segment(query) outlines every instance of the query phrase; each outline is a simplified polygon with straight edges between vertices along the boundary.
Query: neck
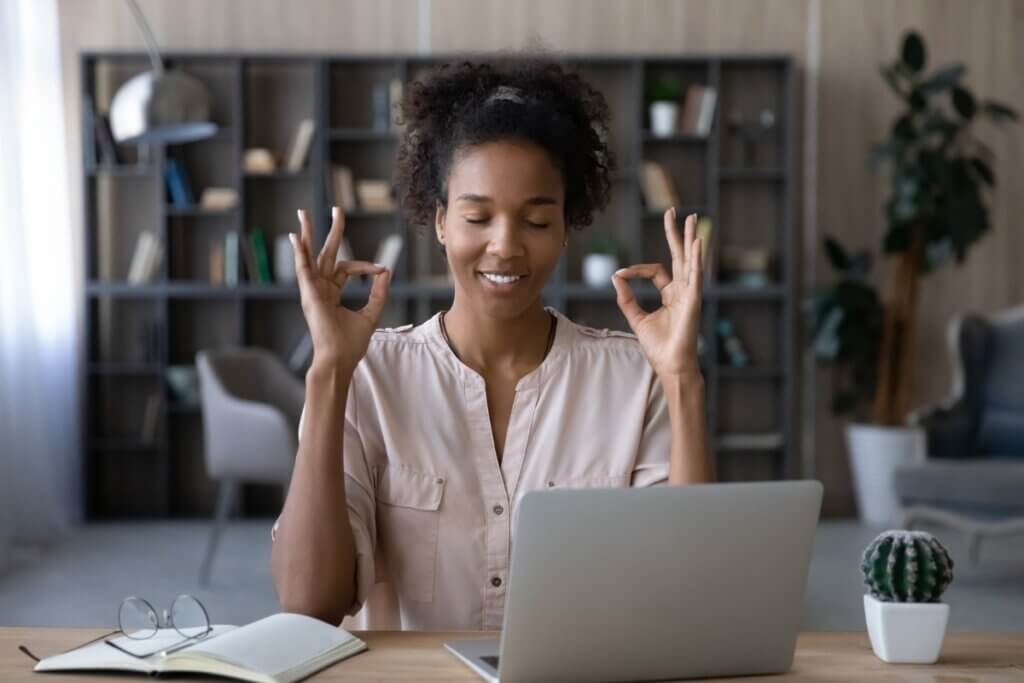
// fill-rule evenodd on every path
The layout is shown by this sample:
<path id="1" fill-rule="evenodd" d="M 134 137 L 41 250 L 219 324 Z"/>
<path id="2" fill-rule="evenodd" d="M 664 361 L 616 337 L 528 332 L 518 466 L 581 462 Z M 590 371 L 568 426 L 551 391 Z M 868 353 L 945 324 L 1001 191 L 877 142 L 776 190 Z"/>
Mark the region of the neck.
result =
<path id="1" fill-rule="evenodd" d="M 545 355 L 552 322 L 551 317 L 539 300 L 517 317 L 500 319 L 473 311 L 456 297 L 451 308 L 444 316 L 444 323 L 451 343 L 459 357 L 468 365 L 482 374 L 497 370 L 518 370 L 524 374 L 541 363 Z"/>

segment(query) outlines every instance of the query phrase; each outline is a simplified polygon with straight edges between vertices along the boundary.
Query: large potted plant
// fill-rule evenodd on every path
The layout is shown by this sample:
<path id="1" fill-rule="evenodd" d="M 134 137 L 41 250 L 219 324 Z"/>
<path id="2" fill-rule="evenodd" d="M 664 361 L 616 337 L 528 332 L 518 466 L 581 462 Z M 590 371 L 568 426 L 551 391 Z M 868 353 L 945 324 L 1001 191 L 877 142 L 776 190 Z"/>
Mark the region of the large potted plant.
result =
<path id="1" fill-rule="evenodd" d="M 926 50 L 923 39 L 913 31 L 904 36 L 899 58 L 881 68 L 882 77 L 903 104 L 886 138 L 871 150 L 870 163 L 883 172 L 889 191 L 885 201 L 886 228 L 881 251 L 895 263 L 883 304 L 865 277 L 871 265 L 870 253 L 851 256 L 837 241 L 827 238 L 825 246 L 830 263 L 840 272 L 839 282 L 815 293 L 811 307 L 815 355 L 846 369 L 833 398 L 834 413 L 855 415 L 845 430 L 861 518 L 880 525 L 892 521 L 899 509 L 891 485 L 892 471 L 899 465 L 925 457 L 924 434 L 906 423 L 911 397 L 918 286 L 921 277 L 953 261 L 962 264 L 970 247 L 990 229 L 984 194 L 996 184 L 992 166 L 993 152 L 975 136 L 975 126 L 981 118 L 1000 124 L 1018 119 L 1016 111 L 994 100 L 979 101 L 961 82 L 966 68 L 959 63 L 925 74 Z"/>

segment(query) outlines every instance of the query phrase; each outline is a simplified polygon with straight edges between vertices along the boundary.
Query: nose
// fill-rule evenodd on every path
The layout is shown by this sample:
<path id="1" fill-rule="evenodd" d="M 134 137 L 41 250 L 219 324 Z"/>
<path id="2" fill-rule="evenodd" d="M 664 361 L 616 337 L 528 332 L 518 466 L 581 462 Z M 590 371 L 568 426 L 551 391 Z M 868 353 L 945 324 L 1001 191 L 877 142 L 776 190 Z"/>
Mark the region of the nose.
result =
<path id="1" fill-rule="evenodd" d="M 525 254 L 525 249 L 521 237 L 521 232 L 515 221 L 506 218 L 493 221 L 491 238 L 488 245 L 488 254 L 503 260 L 519 257 Z"/>

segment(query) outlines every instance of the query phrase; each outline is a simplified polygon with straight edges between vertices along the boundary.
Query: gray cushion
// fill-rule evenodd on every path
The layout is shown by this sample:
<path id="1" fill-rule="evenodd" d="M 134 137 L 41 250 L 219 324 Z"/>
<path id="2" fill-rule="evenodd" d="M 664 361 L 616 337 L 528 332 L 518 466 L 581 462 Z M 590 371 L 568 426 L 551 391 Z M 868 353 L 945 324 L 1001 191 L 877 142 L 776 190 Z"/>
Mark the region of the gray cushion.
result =
<path id="1" fill-rule="evenodd" d="M 978 455 L 1004 454 L 1024 457 L 1024 317 L 1008 322 L 992 325 L 988 361 L 985 376 L 977 446 Z"/>
<path id="2" fill-rule="evenodd" d="M 986 518 L 1017 517 L 1024 516 L 1024 460 L 1016 458 L 989 458 L 964 461 L 930 461 L 923 464 L 898 468 L 894 475 L 894 488 L 903 505 L 926 505 L 973 516 Z"/>

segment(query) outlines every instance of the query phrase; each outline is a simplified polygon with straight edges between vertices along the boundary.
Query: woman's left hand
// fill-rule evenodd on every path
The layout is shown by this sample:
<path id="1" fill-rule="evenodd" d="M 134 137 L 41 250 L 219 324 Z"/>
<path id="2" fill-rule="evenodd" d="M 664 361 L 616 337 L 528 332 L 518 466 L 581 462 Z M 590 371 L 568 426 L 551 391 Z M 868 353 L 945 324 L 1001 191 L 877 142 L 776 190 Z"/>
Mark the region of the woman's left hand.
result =
<path id="1" fill-rule="evenodd" d="M 697 352 L 700 321 L 703 264 L 700 238 L 695 237 L 697 217 L 694 213 L 686 217 L 684 235 L 681 239 L 675 224 L 675 207 L 665 211 L 664 219 L 665 231 L 672 257 L 672 273 L 671 278 L 661 263 L 634 265 L 617 271 L 611 279 L 617 293 L 617 303 L 638 339 L 645 354 L 659 378 L 696 377 L 701 375 Z M 628 280 L 633 278 L 649 278 L 660 292 L 662 307 L 649 313 L 640 308 Z"/>

